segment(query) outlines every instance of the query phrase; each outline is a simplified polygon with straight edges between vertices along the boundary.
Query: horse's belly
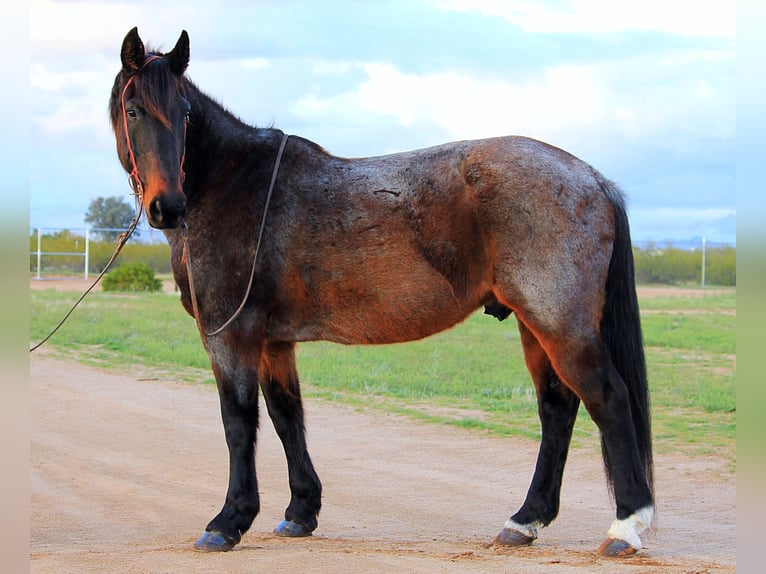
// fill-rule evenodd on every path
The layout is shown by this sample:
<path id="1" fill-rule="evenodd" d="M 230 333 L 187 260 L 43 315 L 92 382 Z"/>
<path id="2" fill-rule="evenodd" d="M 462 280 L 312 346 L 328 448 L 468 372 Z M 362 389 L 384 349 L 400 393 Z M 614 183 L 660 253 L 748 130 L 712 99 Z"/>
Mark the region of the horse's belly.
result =
<path id="1" fill-rule="evenodd" d="M 458 297 L 444 278 L 437 275 L 417 285 L 393 281 L 373 290 L 336 297 L 325 291 L 322 305 L 318 306 L 315 313 L 303 320 L 301 325 L 295 325 L 295 340 L 324 340 L 347 344 L 385 344 L 418 340 L 450 328 L 462 321 L 481 305 L 480 297 Z"/>
<path id="2" fill-rule="evenodd" d="M 456 313 L 452 312 L 427 315 L 423 313 L 400 315 L 377 313 L 367 313 L 354 317 L 338 317 L 333 324 L 320 326 L 319 330 L 312 329 L 313 333 L 312 340 L 323 340 L 346 344 L 385 344 L 412 341 L 418 340 L 443 331 L 452 327 L 466 318 L 468 313 Z"/>

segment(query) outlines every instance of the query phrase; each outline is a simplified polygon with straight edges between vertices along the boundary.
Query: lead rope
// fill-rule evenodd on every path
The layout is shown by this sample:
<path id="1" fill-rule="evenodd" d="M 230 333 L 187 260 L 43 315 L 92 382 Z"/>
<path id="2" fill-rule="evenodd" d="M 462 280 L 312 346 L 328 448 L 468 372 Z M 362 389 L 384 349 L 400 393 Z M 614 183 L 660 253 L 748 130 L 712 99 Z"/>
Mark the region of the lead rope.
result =
<path id="1" fill-rule="evenodd" d="M 107 272 L 138 225 L 143 211 L 142 206 L 142 197 L 143 189 L 128 130 L 127 110 L 125 104 L 125 96 L 128 88 L 138 72 L 151 62 L 161 58 L 156 55 L 149 55 L 141 66 L 127 81 L 121 93 L 121 100 L 123 120 L 123 125 L 127 142 L 127 148 L 130 160 L 133 167 L 128 177 L 129 184 L 137 200 L 137 213 L 126 231 L 121 234 L 118 238 L 116 249 L 104 268 L 87 290 L 83 293 L 53 330 L 41 341 L 30 348 L 30 353 L 36 350 L 49 340 L 63 325 L 69 317 L 84 299 L 95 287 Z M 181 175 L 183 179 L 183 156 L 182 158 Z"/>
<path id="2" fill-rule="evenodd" d="M 252 289 L 257 260 L 265 226 L 266 219 L 282 156 L 289 136 L 284 134 L 279 148 L 266 198 L 258 236 L 255 249 L 251 271 L 248 284 L 241 302 L 230 318 L 219 327 L 211 332 L 204 332 L 198 308 L 196 293 L 194 285 L 190 252 L 188 244 L 188 227 L 184 221 L 183 225 L 183 245 L 182 260 L 186 266 L 193 314 L 199 330 L 205 337 L 214 337 L 223 331 L 238 317 L 245 306 Z"/>
<path id="3" fill-rule="evenodd" d="M 95 287 L 107 272 L 138 225 L 142 212 L 141 206 L 139 202 L 138 211 L 127 230 L 122 233 L 118 238 L 116 249 L 104 268 L 90 286 L 78 299 L 63 318 L 49 334 L 41 341 L 30 348 L 30 353 L 36 350 L 49 340 L 63 325 L 69 317 L 84 299 Z"/>

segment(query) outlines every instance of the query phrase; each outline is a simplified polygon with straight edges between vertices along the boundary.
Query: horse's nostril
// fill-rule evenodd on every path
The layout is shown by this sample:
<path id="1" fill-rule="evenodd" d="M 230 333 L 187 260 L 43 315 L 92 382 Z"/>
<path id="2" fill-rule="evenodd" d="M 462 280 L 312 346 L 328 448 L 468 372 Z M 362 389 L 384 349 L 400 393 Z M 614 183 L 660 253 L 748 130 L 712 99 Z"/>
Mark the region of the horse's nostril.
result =
<path id="1" fill-rule="evenodd" d="M 152 222 L 158 223 L 163 220 L 162 206 L 159 198 L 156 198 L 150 202 L 149 207 L 149 217 Z"/>
<path id="2" fill-rule="evenodd" d="M 164 198 L 156 197 L 147 204 L 146 209 L 149 222 L 152 227 L 159 229 L 176 228 L 181 222 L 185 216 L 186 212 L 186 203 L 185 198 Z"/>

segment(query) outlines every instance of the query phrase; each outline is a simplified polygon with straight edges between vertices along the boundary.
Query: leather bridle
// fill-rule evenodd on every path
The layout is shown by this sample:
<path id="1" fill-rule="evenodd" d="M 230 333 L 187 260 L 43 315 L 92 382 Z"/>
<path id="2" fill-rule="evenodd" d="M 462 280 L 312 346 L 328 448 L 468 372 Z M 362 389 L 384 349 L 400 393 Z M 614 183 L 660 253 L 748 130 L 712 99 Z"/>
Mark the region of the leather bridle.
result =
<path id="1" fill-rule="evenodd" d="M 143 190 L 143 186 L 128 129 L 128 118 L 125 100 L 126 94 L 129 87 L 133 82 L 137 74 L 145 67 L 152 62 L 161 58 L 161 56 L 155 55 L 149 55 L 135 73 L 128 78 L 121 93 L 121 101 L 123 128 L 125 133 L 126 144 L 129 158 L 132 168 L 128 176 L 128 182 L 136 197 L 142 202 Z M 184 148 L 181 155 L 179 177 L 182 184 L 185 179 L 185 173 L 183 169 L 185 158 L 185 146 L 186 128 L 188 124 L 188 114 L 184 120 Z"/>

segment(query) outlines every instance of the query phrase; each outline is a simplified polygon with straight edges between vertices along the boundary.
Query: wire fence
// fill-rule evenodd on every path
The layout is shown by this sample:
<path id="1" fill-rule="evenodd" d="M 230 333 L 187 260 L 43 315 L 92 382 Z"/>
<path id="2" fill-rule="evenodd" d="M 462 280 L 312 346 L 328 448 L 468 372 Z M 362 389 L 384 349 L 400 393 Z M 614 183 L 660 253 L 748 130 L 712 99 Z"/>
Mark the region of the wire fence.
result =
<path id="1" fill-rule="evenodd" d="M 708 242 L 704 237 L 683 242 L 675 241 L 634 241 L 637 275 L 637 281 L 652 283 L 696 283 L 704 287 L 710 282 L 719 285 L 736 285 L 736 254 L 732 245 L 716 242 Z M 46 280 L 81 277 L 86 279 L 101 272 L 115 249 L 117 238 L 124 230 L 111 228 L 71 229 L 57 228 L 31 228 L 30 233 L 30 277 L 39 280 Z M 147 264 L 157 273 L 170 273 L 169 248 L 163 234 L 150 231 L 138 237 L 134 236 L 119 256 L 117 264 L 140 261 Z"/>
<path id="2" fill-rule="evenodd" d="M 60 228 L 31 228 L 30 233 L 30 276 L 38 280 L 48 280 L 80 277 L 87 280 L 90 276 L 101 272 L 115 249 L 119 236 L 125 229 L 110 228 L 67 229 Z M 156 233 L 146 238 L 132 239 L 122 252 L 118 261 L 129 262 L 140 260 L 145 262 L 158 272 L 169 272 L 169 248 L 162 235 L 159 242 Z"/>

